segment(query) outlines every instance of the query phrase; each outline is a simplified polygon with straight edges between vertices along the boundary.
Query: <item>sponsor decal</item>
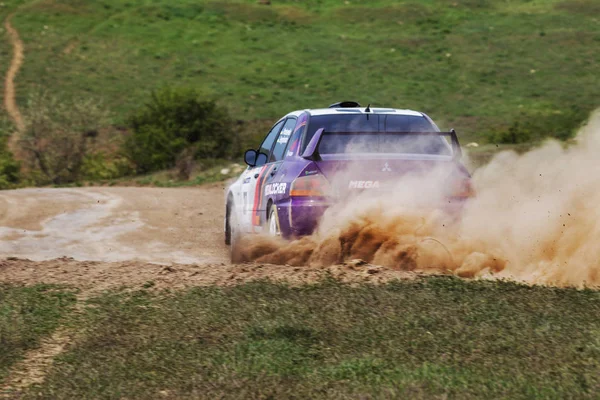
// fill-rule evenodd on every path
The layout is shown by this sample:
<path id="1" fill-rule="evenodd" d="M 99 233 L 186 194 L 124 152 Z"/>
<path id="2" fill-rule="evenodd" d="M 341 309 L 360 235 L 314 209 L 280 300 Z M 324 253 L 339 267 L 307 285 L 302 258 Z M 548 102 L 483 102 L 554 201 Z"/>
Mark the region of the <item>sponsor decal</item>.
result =
<path id="1" fill-rule="evenodd" d="M 246 184 L 250 182 L 251 178 L 249 177 L 248 177 L 243 180 L 243 184 Z"/>
<path id="2" fill-rule="evenodd" d="M 384 172 L 391 172 L 392 170 L 389 165 L 390 164 L 386 162 L 383 167 L 381 171 Z"/>
<path id="3" fill-rule="evenodd" d="M 375 189 L 380 187 L 380 185 L 379 181 L 349 181 L 349 189 Z"/>
<path id="4" fill-rule="evenodd" d="M 285 129 L 281 132 L 277 141 L 278 144 L 287 144 L 290 138 L 292 131 L 292 130 L 288 128 L 289 129 Z"/>
<path id="5" fill-rule="evenodd" d="M 316 170 L 308 170 L 303 173 L 308 176 L 309 175 L 313 175 L 318 173 L 318 171 Z"/>
<path id="6" fill-rule="evenodd" d="M 267 196 L 279 194 L 284 194 L 286 191 L 287 187 L 287 183 L 276 183 L 272 184 L 269 184 L 265 186 L 265 196 Z"/>

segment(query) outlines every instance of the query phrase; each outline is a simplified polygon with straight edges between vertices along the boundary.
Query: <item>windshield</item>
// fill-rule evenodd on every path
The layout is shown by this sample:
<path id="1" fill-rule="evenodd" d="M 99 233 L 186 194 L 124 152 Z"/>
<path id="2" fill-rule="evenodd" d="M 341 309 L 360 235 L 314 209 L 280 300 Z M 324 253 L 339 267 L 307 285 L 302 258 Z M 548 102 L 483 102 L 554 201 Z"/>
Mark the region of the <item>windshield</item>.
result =
<path id="1" fill-rule="evenodd" d="M 432 132 L 437 131 L 436 127 L 429 122 L 429 120 L 422 116 L 401 115 L 379 114 L 362 114 L 347 114 L 314 116 L 310 118 L 308 130 L 302 146 L 302 152 L 304 150 L 318 129 L 324 128 L 325 132 L 341 132 L 348 133 L 355 132 L 359 133 L 380 132 Z"/>
<path id="2" fill-rule="evenodd" d="M 433 134 L 387 133 L 331 133 L 325 132 L 322 137 L 318 148 L 320 154 L 339 154 L 343 153 L 350 154 L 356 153 L 367 154 L 379 153 L 380 154 L 403 154 L 452 155 L 452 148 L 444 136 Z"/>

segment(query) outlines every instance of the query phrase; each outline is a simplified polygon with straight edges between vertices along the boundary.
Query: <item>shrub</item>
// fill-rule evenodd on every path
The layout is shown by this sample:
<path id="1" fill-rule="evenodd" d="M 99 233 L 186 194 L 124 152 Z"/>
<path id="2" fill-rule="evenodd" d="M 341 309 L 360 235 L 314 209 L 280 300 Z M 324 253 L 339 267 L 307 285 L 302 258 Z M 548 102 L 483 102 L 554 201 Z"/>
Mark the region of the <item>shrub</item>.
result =
<path id="1" fill-rule="evenodd" d="M 586 111 L 576 107 L 572 107 L 558 112 L 544 114 L 540 113 L 521 113 L 515 121 L 505 130 L 500 130 L 493 132 L 488 136 L 488 140 L 493 143 L 514 144 L 519 144 L 531 141 L 538 141 L 548 138 L 554 138 L 560 140 L 567 140 L 573 136 L 582 125 L 582 121 L 586 121 Z"/>
<path id="2" fill-rule="evenodd" d="M 231 120 L 226 110 L 220 107 L 212 100 L 203 100 L 197 91 L 190 89 L 172 89 L 166 88 L 152 93 L 150 101 L 137 112 L 129 118 L 129 125 L 132 130 L 132 134 L 124 143 L 124 153 L 135 165 L 138 173 L 144 173 L 156 170 L 173 167 L 179 155 L 188 148 L 194 158 L 227 158 L 231 156 L 233 142 Z"/>
<path id="3" fill-rule="evenodd" d="M 108 114 L 92 100 L 59 101 L 56 97 L 46 94 L 35 94 L 29 98 L 28 106 L 24 114 L 25 128 L 21 135 L 19 143 L 23 151 L 23 155 L 31 170 L 38 184 L 52 183 L 61 184 L 76 182 L 82 177 L 82 171 L 86 157 L 91 153 L 90 146 L 98 135 L 100 128 L 108 124 Z"/>
<path id="4" fill-rule="evenodd" d="M 121 157 L 116 157 L 106 154 L 101 151 L 99 151 L 86 155 L 84 159 L 81 170 L 81 175 L 82 179 L 91 181 L 108 180 L 122 177 L 132 173 L 128 160 Z"/>
<path id="5" fill-rule="evenodd" d="M 19 163 L 15 161 L 11 153 L 4 150 L 0 150 L 0 189 L 7 189 L 12 188 L 20 182 L 20 167 Z"/>
<path id="6" fill-rule="evenodd" d="M 12 133 L 12 129 L 7 121 L 3 120 L 0 123 L 0 190 L 12 188 L 18 184 L 21 180 L 20 169 L 20 165 L 14 158 L 8 147 L 8 138 Z"/>
<path id="7" fill-rule="evenodd" d="M 502 131 L 496 132 L 490 135 L 489 141 L 494 143 L 509 144 L 518 144 L 528 142 L 531 138 L 531 133 L 527 127 L 522 125 L 516 120 L 506 131 Z"/>

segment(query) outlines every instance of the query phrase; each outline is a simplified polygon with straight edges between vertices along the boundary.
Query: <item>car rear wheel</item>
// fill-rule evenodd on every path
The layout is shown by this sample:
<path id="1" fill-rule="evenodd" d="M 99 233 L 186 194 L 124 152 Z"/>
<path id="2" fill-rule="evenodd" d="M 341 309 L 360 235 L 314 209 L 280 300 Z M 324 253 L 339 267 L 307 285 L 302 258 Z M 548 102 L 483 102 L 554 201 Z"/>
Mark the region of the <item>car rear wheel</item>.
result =
<path id="1" fill-rule="evenodd" d="M 225 243 L 229 245 L 230 254 L 230 258 L 233 263 L 239 262 L 241 261 L 240 238 L 241 233 L 239 227 L 237 218 L 237 214 L 233 203 L 229 203 L 227 209 L 226 221 L 225 236 Z"/>
<path id="2" fill-rule="evenodd" d="M 268 223 L 268 229 L 269 235 L 274 236 L 280 236 L 281 234 L 276 206 L 277 205 L 273 204 L 270 211 Z"/>
<path id="3" fill-rule="evenodd" d="M 228 202 L 226 207 L 225 228 L 225 240 L 224 240 L 226 245 L 231 245 L 232 233 L 231 222 L 231 218 L 232 208 L 233 206 L 231 202 Z"/>

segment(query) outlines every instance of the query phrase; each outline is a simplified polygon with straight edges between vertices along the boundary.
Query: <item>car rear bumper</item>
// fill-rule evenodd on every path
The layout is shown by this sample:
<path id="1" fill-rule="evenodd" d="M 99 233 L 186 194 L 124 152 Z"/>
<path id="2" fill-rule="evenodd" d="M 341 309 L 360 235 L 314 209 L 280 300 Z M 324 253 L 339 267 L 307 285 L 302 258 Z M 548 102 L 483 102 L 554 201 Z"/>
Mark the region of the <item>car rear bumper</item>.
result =
<path id="1" fill-rule="evenodd" d="M 293 197 L 287 201 L 278 205 L 279 219 L 281 232 L 284 237 L 289 238 L 310 235 L 315 230 L 320 219 L 326 210 L 332 203 L 326 199 L 313 197 Z"/>
<path id="2" fill-rule="evenodd" d="M 309 235 L 313 233 L 326 210 L 335 203 L 325 198 L 299 197 L 297 198 L 292 198 L 284 203 L 278 205 L 280 226 L 282 234 L 285 238 L 291 238 Z M 465 205 L 467 198 L 448 198 L 444 204 L 440 204 L 438 208 L 454 218 L 460 218 Z M 344 207 L 340 203 L 339 207 Z"/>

